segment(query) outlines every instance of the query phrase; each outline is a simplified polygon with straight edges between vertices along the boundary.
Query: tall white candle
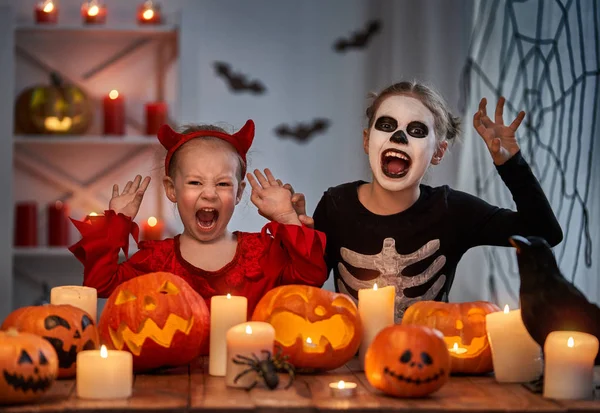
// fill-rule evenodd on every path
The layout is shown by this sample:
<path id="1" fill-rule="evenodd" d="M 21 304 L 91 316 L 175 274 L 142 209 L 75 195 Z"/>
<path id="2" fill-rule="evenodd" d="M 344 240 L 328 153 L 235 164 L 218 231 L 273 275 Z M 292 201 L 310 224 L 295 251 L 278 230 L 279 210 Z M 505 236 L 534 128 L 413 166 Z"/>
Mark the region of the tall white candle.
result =
<path id="1" fill-rule="evenodd" d="M 76 386 L 78 398 L 93 399 L 117 399 L 130 397 L 132 393 L 133 375 L 133 371 L 132 354 L 126 351 L 108 350 L 103 344 L 100 350 L 89 350 L 81 351 L 77 354 L 76 375 Z"/>
<path id="2" fill-rule="evenodd" d="M 94 288 L 82 286 L 59 286 L 51 289 L 51 304 L 69 304 L 75 307 L 77 307 L 87 312 L 95 323 L 97 322 L 97 290 Z"/>
<path id="3" fill-rule="evenodd" d="M 249 322 L 240 324 L 229 329 L 227 333 L 227 357 L 226 382 L 227 386 L 236 387 L 248 387 L 254 383 L 258 378 L 256 372 L 252 371 L 244 375 L 235 384 L 234 381 L 236 376 L 251 367 L 250 365 L 240 364 L 235 364 L 232 360 L 238 355 L 255 360 L 255 356 L 260 360 L 265 359 L 267 356 L 263 351 L 273 352 L 275 333 L 273 326 L 264 322 Z"/>
<path id="4" fill-rule="evenodd" d="M 369 346 L 379 332 L 384 328 L 394 324 L 395 298 L 396 293 L 394 285 L 380 288 L 375 283 L 372 289 L 360 289 L 358 293 L 358 309 L 361 320 L 363 331 L 362 340 L 359 351 L 359 358 L 362 366 L 364 367 L 364 358 Z"/>
<path id="5" fill-rule="evenodd" d="M 226 338 L 227 332 L 233 326 L 243 323 L 247 321 L 247 301 L 246 297 L 239 297 L 228 294 L 225 296 L 214 296 L 211 298 L 210 325 L 210 341 L 209 364 L 209 374 L 213 376 L 225 376 L 227 365 Z"/>
<path id="6" fill-rule="evenodd" d="M 593 375 L 594 361 L 599 351 L 599 341 L 595 336 L 585 333 L 570 331 L 554 331 L 548 335 L 544 344 L 545 369 L 544 380 L 544 397 L 556 399 L 588 399 L 593 397 Z"/>
<path id="7" fill-rule="evenodd" d="M 507 304 L 503 311 L 486 314 L 486 326 L 488 338 L 491 347 L 495 378 L 498 382 L 509 383 L 524 383 L 538 379 L 543 373 L 543 364 L 541 348 L 528 333 L 522 321 L 520 309 L 510 311 Z"/>

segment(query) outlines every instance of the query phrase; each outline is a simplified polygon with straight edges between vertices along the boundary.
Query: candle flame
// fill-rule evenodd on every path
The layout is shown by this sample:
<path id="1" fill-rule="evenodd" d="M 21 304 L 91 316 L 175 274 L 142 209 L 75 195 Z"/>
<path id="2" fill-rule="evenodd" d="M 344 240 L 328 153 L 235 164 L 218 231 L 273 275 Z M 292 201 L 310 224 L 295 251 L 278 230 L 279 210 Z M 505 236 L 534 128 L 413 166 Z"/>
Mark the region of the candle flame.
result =
<path id="1" fill-rule="evenodd" d="M 338 389 L 344 389 L 345 387 L 345 382 L 342 380 L 340 380 L 337 385 Z"/>
<path id="2" fill-rule="evenodd" d="M 88 15 L 93 17 L 98 15 L 99 13 L 99 7 L 96 5 L 92 5 L 88 10 Z"/>
<path id="3" fill-rule="evenodd" d="M 306 342 L 308 344 L 312 344 L 312 339 L 309 337 L 307 337 Z"/>
<path id="4" fill-rule="evenodd" d="M 100 354 L 102 358 L 107 358 L 108 356 L 108 354 L 107 349 L 105 345 L 102 345 L 100 350 Z"/>
<path id="5" fill-rule="evenodd" d="M 52 1 L 47 1 L 49 2 L 46 2 L 43 8 L 43 11 L 46 13 L 50 13 L 54 10 L 54 6 Z"/>
<path id="6" fill-rule="evenodd" d="M 252 329 L 250 325 L 247 325 L 245 330 L 246 334 L 252 334 Z"/>
<path id="7" fill-rule="evenodd" d="M 99 215 L 95 212 L 91 212 L 87 215 L 92 216 L 97 216 Z"/>
<path id="8" fill-rule="evenodd" d="M 144 11 L 142 16 L 145 20 L 149 20 L 153 18 L 154 16 L 154 11 L 152 9 L 148 9 Z"/>
<path id="9" fill-rule="evenodd" d="M 569 337 L 567 344 L 570 348 L 574 347 L 574 341 L 573 337 Z"/>
<path id="10" fill-rule="evenodd" d="M 150 227 L 152 227 L 156 226 L 158 221 L 155 217 L 152 216 L 148 218 L 147 222 Z"/>
<path id="11" fill-rule="evenodd" d="M 117 99 L 119 95 L 119 93 L 118 91 L 113 89 L 109 93 L 109 98 L 115 100 L 113 99 Z"/>
<path id="12" fill-rule="evenodd" d="M 229 292 L 227 295 L 227 299 L 231 299 L 231 295 Z"/>
<path id="13" fill-rule="evenodd" d="M 453 346 L 453 350 L 456 351 L 458 351 L 458 343 L 455 342 Z"/>
<path id="14" fill-rule="evenodd" d="M 507 303 L 504 308 L 504 313 L 507 314 L 509 313 L 509 307 Z"/>
<path id="15" fill-rule="evenodd" d="M 378 288 L 377 283 L 374 283 L 373 288 L 373 290 L 377 290 Z"/>

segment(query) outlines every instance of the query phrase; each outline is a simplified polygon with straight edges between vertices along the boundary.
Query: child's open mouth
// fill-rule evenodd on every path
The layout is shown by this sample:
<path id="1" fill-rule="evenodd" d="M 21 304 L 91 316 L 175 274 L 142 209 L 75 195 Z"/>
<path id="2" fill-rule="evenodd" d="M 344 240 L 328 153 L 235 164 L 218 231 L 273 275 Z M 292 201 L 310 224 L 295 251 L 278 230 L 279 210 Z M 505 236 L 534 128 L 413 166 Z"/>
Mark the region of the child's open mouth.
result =
<path id="1" fill-rule="evenodd" d="M 217 222 L 219 213 L 216 209 L 210 208 L 202 208 L 196 212 L 196 217 L 197 223 L 201 230 L 207 231 L 212 230 L 215 226 Z"/>
<path id="2" fill-rule="evenodd" d="M 395 149 L 387 149 L 382 153 L 381 158 L 382 172 L 383 170 L 384 175 L 390 178 L 399 178 L 403 177 L 408 173 L 411 163 L 411 159 L 405 152 Z"/>

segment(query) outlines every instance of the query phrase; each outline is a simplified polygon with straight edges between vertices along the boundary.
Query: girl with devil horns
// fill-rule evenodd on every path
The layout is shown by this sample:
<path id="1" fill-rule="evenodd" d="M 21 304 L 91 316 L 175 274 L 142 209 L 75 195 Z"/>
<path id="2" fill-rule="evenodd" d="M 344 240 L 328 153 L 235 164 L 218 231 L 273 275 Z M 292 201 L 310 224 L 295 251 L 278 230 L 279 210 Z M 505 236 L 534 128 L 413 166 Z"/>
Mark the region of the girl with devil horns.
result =
<path id="1" fill-rule="evenodd" d="M 139 250 L 125 262 L 117 263 L 121 247 L 127 253 L 130 233 L 137 240 L 138 226 L 133 222 L 151 178 L 138 176 L 119 192 L 118 185 L 114 185 L 109 207 L 100 226 L 72 220 L 83 238 L 69 249 L 84 264 L 84 285 L 96 288 L 100 297 L 108 297 L 119 284 L 142 274 L 163 271 L 181 276 L 208 302 L 212 296 L 230 293 L 247 297 L 249 316 L 263 295 L 272 288 L 284 284 L 305 284 L 319 287 L 326 281 L 326 266 L 324 261 L 325 237 L 323 233 L 304 226 L 294 207 L 297 198 L 288 184 L 284 185 L 266 168 L 264 175 L 258 170 L 246 175 L 252 188 L 251 200 L 261 215 L 270 220 L 259 233 L 230 232 L 227 227 L 236 205 L 240 202 L 246 184 L 243 179 L 246 174 L 246 154 L 254 138 L 254 123 L 249 119 L 242 129 L 232 135 L 215 126 L 191 126 L 178 133 L 165 124 L 159 129 L 158 138 L 167 151 L 163 184 L 167 199 L 176 204 L 184 228 L 183 232 L 175 237 L 157 241 L 143 241 L 139 243 Z"/>

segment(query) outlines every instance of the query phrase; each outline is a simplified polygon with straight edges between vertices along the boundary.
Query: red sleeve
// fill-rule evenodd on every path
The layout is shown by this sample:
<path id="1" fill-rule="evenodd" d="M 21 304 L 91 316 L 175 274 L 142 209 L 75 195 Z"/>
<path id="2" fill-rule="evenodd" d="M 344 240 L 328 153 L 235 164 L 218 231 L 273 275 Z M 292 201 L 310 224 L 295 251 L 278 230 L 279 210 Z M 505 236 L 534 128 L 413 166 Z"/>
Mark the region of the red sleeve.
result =
<path id="1" fill-rule="evenodd" d="M 261 258 L 260 264 L 267 276 L 279 278 L 280 284 L 302 284 L 321 287 L 327 279 L 327 269 L 324 259 L 326 240 L 325 234 L 304 226 L 280 224 L 276 222 L 270 222 L 262 229 L 261 238 L 265 248 L 265 252 Z"/>
<path id="2" fill-rule="evenodd" d="M 93 223 L 71 220 L 83 238 L 74 245 L 68 248 L 84 266 L 84 280 L 83 285 L 96 288 L 99 297 L 107 298 L 118 285 L 130 279 L 147 272 L 144 268 L 145 256 L 151 255 L 152 251 L 141 249 L 130 260 L 119 264 L 119 253 L 122 248 L 127 258 L 128 255 L 129 237 L 131 233 L 137 245 L 139 229 L 132 219 L 122 214 L 117 215 L 113 210 L 107 210 L 103 219 Z"/>

